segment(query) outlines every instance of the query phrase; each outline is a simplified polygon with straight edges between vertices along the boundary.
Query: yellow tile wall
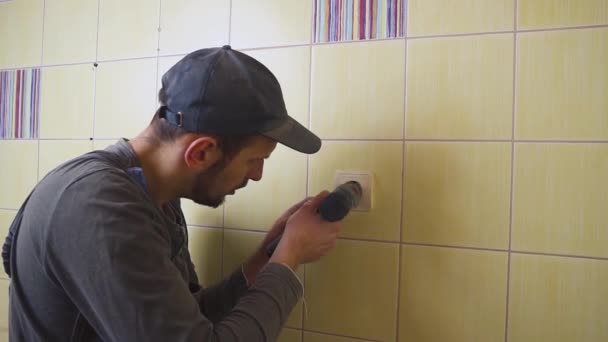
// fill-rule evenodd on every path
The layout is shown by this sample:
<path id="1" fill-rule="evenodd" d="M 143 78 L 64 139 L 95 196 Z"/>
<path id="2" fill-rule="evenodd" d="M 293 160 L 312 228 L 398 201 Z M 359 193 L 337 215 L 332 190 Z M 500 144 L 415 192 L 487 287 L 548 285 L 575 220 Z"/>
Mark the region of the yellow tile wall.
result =
<path id="1" fill-rule="evenodd" d="M 91 151 L 93 146 L 92 142 L 87 140 L 41 140 L 39 148 L 39 156 L 38 175 L 45 175 L 53 169 L 68 160 Z"/>
<path id="2" fill-rule="evenodd" d="M 149 123 L 155 111 L 155 104 L 154 99 L 156 88 L 156 74 L 157 60 L 153 58 L 145 58 L 147 59 L 122 61 L 116 62 L 100 63 L 96 71 L 94 127 L 94 136 L 100 138 L 117 138 L 123 136 L 134 136 Z"/>
<path id="3" fill-rule="evenodd" d="M 40 64 L 42 59 L 43 7 L 44 9 L 44 0 L 25 0 L 21 1 L 0 2 L 0 41 L 2 45 L 2 53 L 0 53 L 0 68 L 32 67 Z"/>
<path id="4" fill-rule="evenodd" d="M 278 215 L 295 201 L 332 187 L 335 170 L 364 170 L 373 172 L 373 209 L 368 212 L 353 212 L 346 218 L 336 249 L 322 260 L 297 270 L 305 288 L 305 298 L 296 305 L 278 342 L 335 342 L 380 341 L 392 342 L 495 341 L 507 342 L 568 341 L 602 342 L 607 340 L 608 228 L 608 58 L 608 2 L 603 0 L 406 0 L 406 37 L 368 41 L 313 43 L 314 9 L 327 3 L 322 0 L 219 0 L 139 1 L 99 0 L 0 0 L 0 71 L 41 67 L 40 137 L 26 140 L 0 140 L 0 231 L 3 239 L 20 203 L 46 172 L 75 155 L 108 146 L 120 137 L 132 137 L 149 122 L 158 104 L 157 95 L 163 73 L 187 53 L 198 48 L 228 44 L 264 62 L 279 78 L 290 115 L 324 139 L 320 153 L 308 157 L 280 146 L 265 165 L 264 178 L 239 191 L 218 208 L 203 208 L 188 200 L 181 201 L 190 229 L 189 248 L 201 282 L 210 286 L 232 271 L 257 247 Z M 7 341 L 8 279 L 2 272 L 0 282 L 0 341 Z"/>
<path id="5" fill-rule="evenodd" d="M 608 117 L 607 113 L 608 103 L 608 66 L 605 62 L 608 58 L 608 28 L 602 28 L 542 32 L 527 32 L 518 36 L 517 76 L 516 137 L 523 139 L 564 139 L 579 140 L 608 139 Z"/>
<path id="6" fill-rule="evenodd" d="M 44 6 L 43 64 L 58 64 L 90 62 L 95 61 L 97 46 L 96 42 L 97 32 L 97 20 L 90 20 L 98 16 L 98 3 L 94 1 L 68 0 L 44 1 Z M 69 16 L 69 20 L 65 19 Z"/>
<path id="7" fill-rule="evenodd" d="M 4 341 L 8 341 L 9 325 L 8 327 L 9 313 L 8 307 L 9 299 L 8 295 L 9 289 L 10 281 L 5 279 L 0 279 L 0 306 L 1 304 L 0 313 L 0 337 Z"/>
<path id="8" fill-rule="evenodd" d="M 148 57 L 157 55 L 160 0 L 138 0 L 126 2 L 119 0 L 104 0 L 99 2 L 97 49 L 97 59 L 102 60 L 107 60 L 140 57 Z"/>
<path id="9" fill-rule="evenodd" d="M 527 29 L 572 26 L 578 26 L 604 24 L 608 23 L 608 3 L 604 0 L 518 0 L 518 29 Z"/>
<path id="10" fill-rule="evenodd" d="M 604 204 L 608 202 L 608 144 L 517 144 L 516 149 L 512 244 L 515 250 L 608 257 L 608 250 L 605 243 L 608 239 L 608 212 Z"/>
<path id="11" fill-rule="evenodd" d="M 222 230 L 217 228 L 189 227 L 189 249 L 192 261 L 195 266 L 195 270 L 202 285 L 206 287 L 214 285 L 222 279 L 222 265 L 221 261 L 223 257 L 222 252 L 223 241 L 224 235 Z"/>
<path id="12" fill-rule="evenodd" d="M 438 341 L 504 341 L 504 335 L 508 258 L 508 253 L 421 246 L 404 246 L 402 251 L 401 274 L 400 311 L 399 322 L 401 329 L 399 342 Z"/>
<path id="13" fill-rule="evenodd" d="M 96 70 L 91 64 L 81 64 L 56 67 L 44 68 L 42 74 L 43 84 L 41 89 L 40 118 L 40 138 L 61 139 L 87 139 L 93 135 L 94 94 Z M 48 84 L 53 86 L 45 86 Z"/>
<path id="14" fill-rule="evenodd" d="M 507 249 L 509 241 L 509 211 L 511 148 L 510 143 L 495 143 L 463 142 L 457 143 L 415 142 L 407 144 L 405 154 L 404 201 L 403 206 L 403 240 L 410 242 Z"/>
<path id="15" fill-rule="evenodd" d="M 514 4 L 513 0 L 463 0 L 459 1 L 441 0 L 408 0 L 408 35 L 413 36 L 445 34 L 501 31 L 513 29 Z"/>
<path id="16" fill-rule="evenodd" d="M 311 128 L 323 138 L 403 138 L 403 102 L 405 49 L 403 40 L 384 41 L 316 46 L 313 49 L 311 111 Z"/>
<path id="17" fill-rule="evenodd" d="M 509 319 L 510 324 L 508 333 L 510 341 L 553 341 L 557 342 L 576 341 L 605 341 L 608 337 L 608 327 L 604 318 L 608 315 L 608 289 L 605 285 L 608 281 L 608 263 L 604 260 L 600 260 L 534 255 L 525 255 L 513 254 L 511 261 L 511 289 Z"/>
<path id="18" fill-rule="evenodd" d="M 160 22 L 161 29 L 159 35 L 159 52 L 161 55 L 180 54 L 184 54 L 197 49 L 203 46 L 211 46 L 222 45 L 228 43 L 228 36 L 229 28 L 225 24 L 230 15 L 230 0 L 173 0 L 169 1 L 162 1 L 161 5 Z"/>
<path id="19" fill-rule="evenodd" d="M 407 101 L 407 137 L 414 138 L 507 139 L 511 137 L 512 103 L 513 34 L 490 35 L 408 40 Z"/>

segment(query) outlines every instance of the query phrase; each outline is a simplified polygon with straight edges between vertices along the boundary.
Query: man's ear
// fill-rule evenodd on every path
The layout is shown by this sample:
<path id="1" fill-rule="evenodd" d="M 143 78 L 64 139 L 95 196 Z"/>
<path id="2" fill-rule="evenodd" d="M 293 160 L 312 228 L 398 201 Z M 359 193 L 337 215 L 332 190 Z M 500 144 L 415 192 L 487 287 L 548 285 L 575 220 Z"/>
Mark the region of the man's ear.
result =
<path id="1" fill-rule="evenodd" d="M 192 169 L 198 172 L 206 170 L 222 158 L 222 153 L 219 147 L 216 138 L 208 136 L 203 136 L 192 141 L 186 148 L 184 155 L 184 160 L 188 168 Z"/>

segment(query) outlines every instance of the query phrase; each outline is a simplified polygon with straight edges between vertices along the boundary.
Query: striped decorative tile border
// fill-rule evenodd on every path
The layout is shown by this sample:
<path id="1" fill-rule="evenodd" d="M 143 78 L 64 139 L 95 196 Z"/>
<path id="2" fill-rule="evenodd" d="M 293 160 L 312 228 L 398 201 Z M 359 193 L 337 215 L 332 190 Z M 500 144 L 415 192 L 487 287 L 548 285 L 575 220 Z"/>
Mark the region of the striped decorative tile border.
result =
<path id="1" fill-rule="evenodd" d="M 314 42 L 327 42 L 404 37 L 405 33 L 405 0 L 314 0 Z"/>
<path id="2" fill-rule="evenodd" d="M 40 76 L 41 72 L 39 68 L 31 69 L 0 71 L 0 139 L 39 138 L 40 88 Z"/>

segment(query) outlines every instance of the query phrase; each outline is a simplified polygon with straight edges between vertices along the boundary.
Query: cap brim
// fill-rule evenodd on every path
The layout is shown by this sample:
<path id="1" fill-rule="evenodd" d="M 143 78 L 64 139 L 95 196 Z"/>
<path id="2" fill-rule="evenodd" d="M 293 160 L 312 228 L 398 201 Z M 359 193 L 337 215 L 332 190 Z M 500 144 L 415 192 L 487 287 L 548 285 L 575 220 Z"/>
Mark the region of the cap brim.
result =
<path id="1" fill-rule="evenodd" d="M 289 116 L 287 121 L 278 127 L 269 131 L 261 132 L 259 133 L 297 151 L 308 154 L 314 154 L 320 150 L 322 142 L 317 136 L 295 120 Z"/>

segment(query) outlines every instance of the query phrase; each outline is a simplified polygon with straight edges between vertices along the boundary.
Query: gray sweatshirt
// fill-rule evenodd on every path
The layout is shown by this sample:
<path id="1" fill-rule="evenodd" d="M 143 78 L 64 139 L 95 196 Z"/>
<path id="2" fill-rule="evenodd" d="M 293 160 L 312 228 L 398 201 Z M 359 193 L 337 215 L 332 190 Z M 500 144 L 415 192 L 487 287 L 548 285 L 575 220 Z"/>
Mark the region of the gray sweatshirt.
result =
<path id="1" fill-rule="evenodd" d="M 177 200 L 161 209 L 154 205 L 146 191 L 145 180 L 135 153 L 127 142 L 123 139 L 104 150 L 89 153 L 62 164 L 41 180 L 19 211 L 3 247 L 3 259 L 6 272 L 11 276 L 10 295 L 10 341 L 198 341 L 274 341 L 303 291 L 297 276 L 285 264 L 269 263 L 258 273 L 255 284 L 249 287 L 239 267 L 219 284 L 205 288 L 199 282 L 189 255 L 186 224 Z"/>

